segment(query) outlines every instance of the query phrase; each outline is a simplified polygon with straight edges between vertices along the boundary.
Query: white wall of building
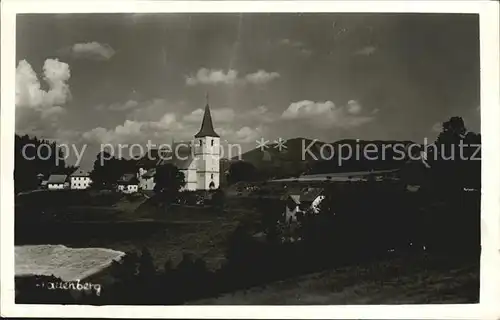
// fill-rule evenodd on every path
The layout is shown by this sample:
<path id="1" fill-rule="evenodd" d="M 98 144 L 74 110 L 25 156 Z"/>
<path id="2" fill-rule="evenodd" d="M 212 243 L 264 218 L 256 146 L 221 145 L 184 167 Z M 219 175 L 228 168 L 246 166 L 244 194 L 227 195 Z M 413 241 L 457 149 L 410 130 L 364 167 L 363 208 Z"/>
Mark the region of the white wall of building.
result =
<path id="1" fill-rule="evenodd" d="M 153 191 L 155 186 L 154 177 L 144 178 L 140 177 L 142 178 L 139 178 L 139 189 L 144 190 L 146 190 Z"/>
<path id="2" fill-rule="evenodd" d="M 197 168 L 197 189 L 202 190 L 217 189 L 220 184 L 220 138 L 216 137 L 204 137 L 196 139 L 195 153 Z"/>
<path id="3" fill-rule="evenodd" d="M 138 187 L 140 187 L 136 184 L 132 184 L 126 185 L 121 184 L 117 186 L 118 190 L 119 191 L 125 193 L 134 193 L 138 191 Z"/>
<path id="4" fill-rule="evenodd" d="M 83 177 L 73 176 L 71 177 L 70 178 L 70 188 L 76 190 L 81 190 L 86 189 L 90 187 L 91 181 L 90 177 L 85 176 Z"/>
<path id="5" fill-rule="evenodd" d="M 47 187 L 49 190 L 60 190 L 65 188 L 65 184 L 63 183 L 59 183 L 57 184 L 48 184 Z"/>

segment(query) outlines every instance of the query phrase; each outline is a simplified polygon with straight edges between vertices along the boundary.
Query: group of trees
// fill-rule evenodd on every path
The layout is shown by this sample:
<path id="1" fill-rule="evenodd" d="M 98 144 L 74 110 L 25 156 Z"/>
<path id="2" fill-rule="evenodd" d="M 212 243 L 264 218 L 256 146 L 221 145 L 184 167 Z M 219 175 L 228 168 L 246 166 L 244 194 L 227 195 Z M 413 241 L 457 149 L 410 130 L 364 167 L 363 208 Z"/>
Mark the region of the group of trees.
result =
<path id="1" fill-rule="evenodd" d="M 39 174 L 45 179 L 51 174 L 71 174 L 75 169 L 75 167 L 66 165 L 65 160 L 65 156 L 62 150 L 57 146 L 56 142 L 48 140 L 41 140 L 36 137 L 31 137 L 27 135 L 20 136 L 15 134 L 14 167 L 14 172 L 15 190 L 16 194 L 23 191 L 36 189 L 40 184 Z"/>

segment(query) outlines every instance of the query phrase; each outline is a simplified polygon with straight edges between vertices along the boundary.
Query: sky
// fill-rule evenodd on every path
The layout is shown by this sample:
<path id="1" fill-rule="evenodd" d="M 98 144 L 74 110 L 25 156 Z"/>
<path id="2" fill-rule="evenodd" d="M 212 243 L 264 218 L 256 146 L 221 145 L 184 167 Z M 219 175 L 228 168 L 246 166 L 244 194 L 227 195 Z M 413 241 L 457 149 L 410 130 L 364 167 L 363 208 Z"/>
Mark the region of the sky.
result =
<path id="1" fill-rule="evenodd" d="M 223 143 L 241 144 L 243 152 L 255 147 L 258 139 L 270 140 L 303 137 L 330 142 L 342 139 L 412 140 L 418 143 L 435 139 L 442 122 L 453 116 L 462 116 L 470 130 L 480 132 L 479 15 L 451 14 L 341 14 L 319 13 L 142 14 L 26 14 L 17 16 L 16 53 L 16 132 L 54 140 L 85 151 L 80 167 L 90 170 L 101 145 L 164 143 L 191 140 L 200 128 L 203 109 L 208 99 L 216 130 Z M 69 163 L 77 159 L 71 151 Z"/>

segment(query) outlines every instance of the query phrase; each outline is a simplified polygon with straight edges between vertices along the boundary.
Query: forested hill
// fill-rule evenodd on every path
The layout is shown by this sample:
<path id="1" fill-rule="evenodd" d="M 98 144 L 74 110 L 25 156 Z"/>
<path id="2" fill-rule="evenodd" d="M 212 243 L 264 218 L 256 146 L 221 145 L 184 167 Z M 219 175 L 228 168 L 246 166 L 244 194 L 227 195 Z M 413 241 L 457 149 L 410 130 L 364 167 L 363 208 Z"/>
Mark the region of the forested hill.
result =
<path id="1" fill-rule="evenodd" d="M 398 168 L 408 159 L 406 147 L 413 141 L 399 141 L 365 140 L 345 139 L 330 143 L 301 137 L 287 140 L 285 144 L 286 148 L 280 150 L 275 142 L 263 150 L 257 148 L 242 154 L 240 160 L 250 163 L 260 170 L 271 168 L 279 171 L 280 175 L 293 175 L 307 173 L 316 173 L 339 172 L 374 170 Z M 233 161 L 238 159 L 233 157 Z"/>

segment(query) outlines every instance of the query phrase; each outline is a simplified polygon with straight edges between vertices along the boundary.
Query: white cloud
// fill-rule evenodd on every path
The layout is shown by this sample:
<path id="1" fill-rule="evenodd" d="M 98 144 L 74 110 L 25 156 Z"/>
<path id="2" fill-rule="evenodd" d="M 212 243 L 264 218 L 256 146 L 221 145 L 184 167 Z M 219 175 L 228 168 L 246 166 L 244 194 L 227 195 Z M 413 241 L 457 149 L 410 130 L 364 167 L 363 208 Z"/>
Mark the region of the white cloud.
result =
<path id="1" fill-rule="evenodd" d="M 146 144 L 149 139 L 155 143 L 170 143 L 172 139 L 190 141 L 200 128 L 204 109 L 197 109 L 187 114 L 183 114 L 179 105 L 169 103 L 162 99 L 155 99 L 150 101 L 142 102 L 127 115 L 124 122 L 110 129 L 100 127 L 92 129 L 82 135 L 86 142 L 118 144 L 130 144 L 135 143 Z M 216 127 L 215 131 L 221 136 L 222 141 L 228 141 L 232 143 L 245 143 L 252 142 L 261 137 L 263 130 L 262 124 L 277 118 L 270 114 L 266 106 L 257 107 L 239 112 L 229 108 L 210 109 Z"/>
<path id="2" fill-rule="evenodd" d="M 30 64 L 25 60 L 20 61 L 16 70 L 16 107 L 26 107 L 36 109 L 53 106 L 53 105 L 66 103 L 71 97 L 69 86 L 67 82 L 70 77 L 70 70 L 69 65 L 56 59 L 47 59 L 44 64 L 43 68 L 45 81 L 49 87 L 48 91 L 43 90 L 37 75 Z"/>
<path id="3" fill-rule="evenodd" d="M 107 107 L 108 110 L 115 111 L 125 111 L 136 108 L 139 104 L 137 101 L 133 100 L 129 100 L 124 103 L 114 103 L 110 105 Z M 106 108 L 106 107 L 101 105 L 99 107 L 101 110 Z"/>
<path id="4" fill-rule="evenodd" d="M 82 135 L 84 139 L 89 142 L 96 142 L 102 144 L 121 144 L 146 143 L 148 139 L 156 139 L 160 143 L 165 143 L 170 142 L 169 138 L 169 134 L 174 133 L 178 134 L 183 129 L 183 125 L 177 121 L 176 115 L 172 113 L 166 113 L 157 121 L 140 121 L 127 119 L 121 124 L 112 129 L 107 129 L 100 127 L 98 127 L 86 132 Z"/>
<path id="5" fill-rule="evenodd" d="M 442 122 L 436 122 L 432 127 L 432 131 L 435 132 L 440 133 L 442 130 Z"/>
<path id="6" fill-rule="evenodd" d="M 348 112 L 352 114 L 359 114 L 362 110 L 362 108 L 360 104 L 355 100 L 349 100 L 346 107 Z"/>
<path id="7" fill-rule="evenodd" d="M 278 42 L 280 45 L 294 47 L 298 48 L 302 48 L 305 46 L 304 43 L 303 43 L 299 41 L 286 38 L 279 40 L 279 42 Z"/>
<path id="8" fill-rule="evenodd" d="M 70 70 L 69 65 L 56 59 L 47 59 L 43 65 L 44 80 L 48 87 L 47 91 L 42 88 L 40 81 L 37 75 L 30 64 L 25 60 L 20 61 L 16 69 L 16 132 L 31 134 L 42 134 L 46 138 L 57 138 L 57 134 L 60 130 L 58 124 L 65 110 L 62 106 L 71 99 L 71 95 L 68 83 L 70 76 Z"/>
<path id="9" fill-rule="evenodd" d="M 258 70 L 257 72 L 245 75 L 245 79 L 250 83 L 257 84 L 265 84 L 271 81 L 280 77 L 280 74 L 276 72 L 267 72 L 264 70 Z"/>
<path id="10" fill-rule="evenodd" d="M 264 84 L 280 77 L 279 73 L 275 72 L 268 72 L 264 70 L 259 70 L 253 73 L 250 73 L 240 78 L 238 76 L 238 71 L 231 69 L 227 71 L 214 69 L 201 68 L 195 75 L 187 76 L 186 79 L 186 85 L 193 86 L 202 84 L 205 85 L 217 85 L 221 84 L 228 85 L 234 85 L 238 84 L 243 85 L 248 83 L 257 84 Z"/>
<path id="11" fill-rule="evenodd" d="M 361 125 L 371 121 L 374 119 L 373 115 L 370 116 L 361 114 L 362 110 L 361 106 L 353 100 L 349 101 L 347 106 L 338 107 L 331 101 L 317 102 L 306 100 L 291 103 L 287 109 L 283 112 L 281 117 L 286 120 L 306 120 L 321 128 L 327 128 L 336 127 L 347 128 Z"/>
<path id="12" fill-rule="evenodd" d="M 360 55 L 369 56 L 375 53 L 377 49 L 376 47 L 372 46 L 366 46 L 358 50 L 353 54 L 358 55 Z"/>
<path id="13" fill-rule="evenodd" d="M 245 126 L 235 132 L 235 139 L 237 142 L 246 143 L 254 142 L 259 139 L 262 135 L 262 128 L 258 127 L 256 128 L 252 128 Z"/>
<path id="14" fill-rule="evenodd" d="M 335 107 L 334 103 L 330 101 L 320 102 L 315 102 L 308 100 L 304 100 L 297 102 L 291 103 L 289 107 L 283 112 L 282 117 L 285 119 L 308 118 L 324 115 L 332 112 Z"/>
<path id="15" fill-rule="evenodd" d="M 303 42 L 286 38 L 278 41 L 278 44 L 286 48 L 291 48 L 302 56 L 304 57 L 308 57 L 313 53 L 311 49 L 307 48 L 307 47 Z"/>
<path id="16" fill-rule="evenodd" d="M 226 72 L 223 70 L 210 69 L 205 68 L 201 68 L 195 76 L 190 76 L 186 78 L 186 84 L 192 86 L 200 84 L 209 84 L 213 85 L 222 84 L 235 84 L 237 80 L 238 72 L 235 70 L 231 69 Z"/>
<path id="17" fill-rule="evenodd" d="M 261 126 L 255 127 L 253 128 L 248 126 L 244 126 L 236 130 L 227 126 L 223 127 L 219 127 L 215 129 L 221 136 L 223 140 L 227 141 L 230 143 L 255 143 L 255 141 L 259 139 L 263 136 L 265 128 Z"/>
<path id="18" fill-rule="evenodd" d="M 95 42 L 81 43 L 77 43 L 70 47 L 69 52 L 72 57 L 77 58 L 96 60 L 108 60 L 112 58 L 116 53 L 114 49 L 110 45 L 106 44 L 102 44 L 94 41 Z"/>
<path id="19" fill-rule="evenodd" d="M 221 108 L 217 109 L 211 109 L 211 114 L 214 122 L 219 123 L 217 122 L 224 123 L 229 123 L 233 122 L 236 116 L 235 111 L 230 108 Z M 195 110 L 189 114 L 183 117 L 184 120 L 188 122 L 200 124 L 204 113 L 203 109 L 200 108 Z"/>

